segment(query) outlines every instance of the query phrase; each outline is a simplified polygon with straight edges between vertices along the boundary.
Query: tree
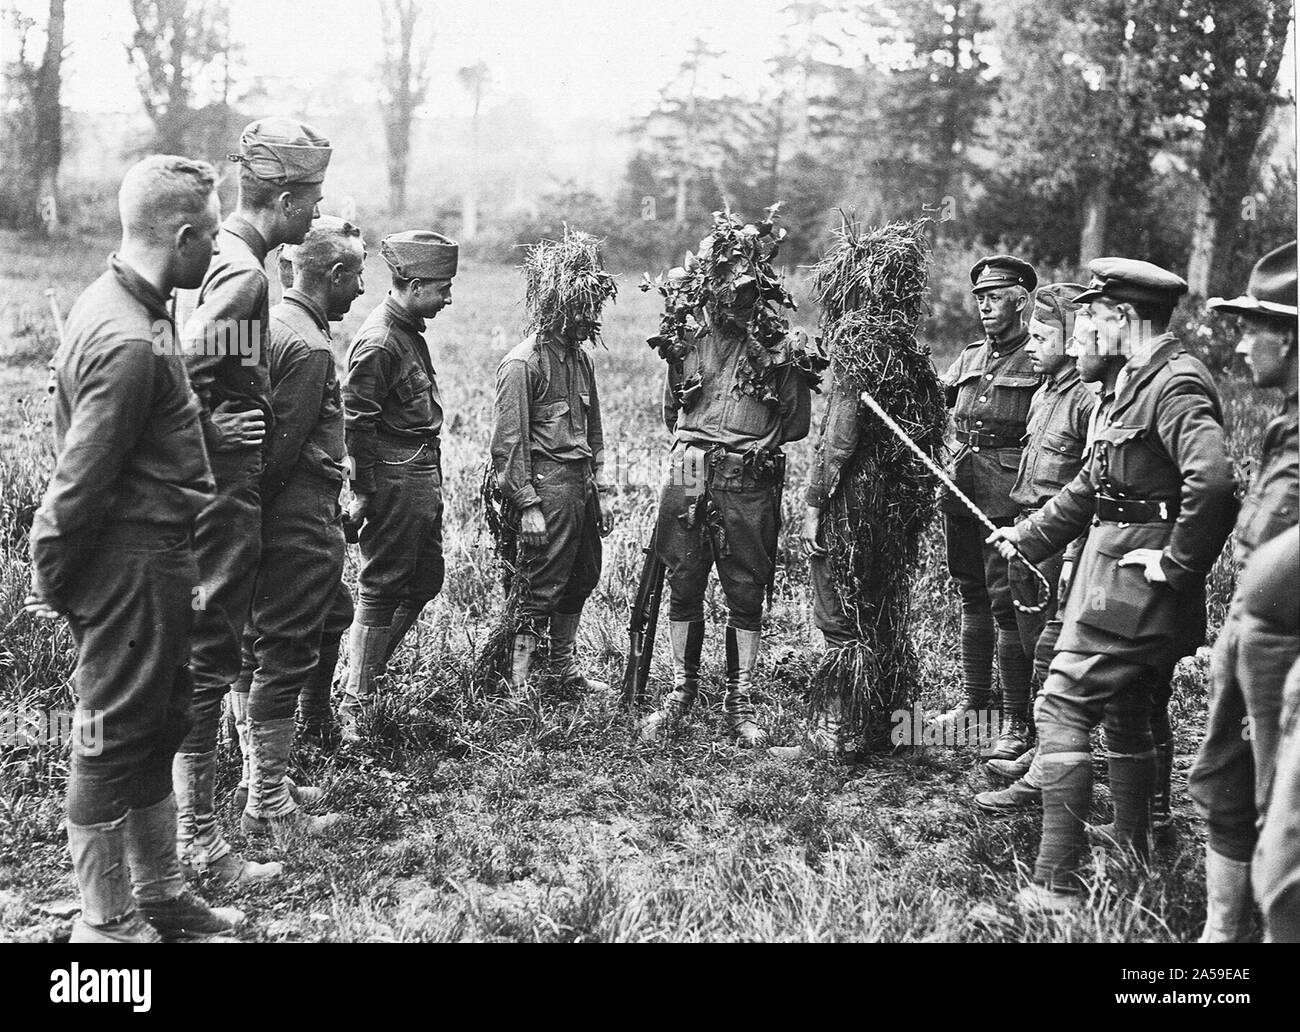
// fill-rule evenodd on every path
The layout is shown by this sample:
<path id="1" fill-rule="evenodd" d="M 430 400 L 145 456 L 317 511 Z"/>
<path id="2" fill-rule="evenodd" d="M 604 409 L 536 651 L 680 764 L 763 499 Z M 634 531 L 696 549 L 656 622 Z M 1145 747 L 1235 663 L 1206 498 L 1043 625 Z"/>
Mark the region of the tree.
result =
<path id="1" fill-rule="evenodd" d="M 1040 243 L 1045 232 L 1054 237 L 1065 225 L 1077 232 L 1077 241 L 1066 246 L 1057 238 L 1044 251 L 1058 260 L 1075 259 L 1082 265 L 1112 248 L 1110 211 L 1116 207 L 1135 210 L 1152 177 L 1151 159 L 1164 141 L 1164 116 L 1176 107 L 1180 85 L 1164 47 L 1169 17 L 1181 0 L 1040 0 L 1038 4 L 1018 6 L 1004 34 L 1017 45 L 1006 47 L 998 98 L 984 132 L 997 159 L 989 177 L 992 195 L 1029 197 L 1029 206 L 1018 200 L 1011 217 L 1031 215 L 1036 202 L 1052 226 L 1039 220 L 1030 234 Z"/>
<path id="2" fill-rule="evenodd" d="M 472 240 L 478 235 L 478 204 L 477 191 L 479 180 L 479 117 L 483 96 L 491 77 L 490 70 L 484 62 L 480 61 L 473 65 L 458 69 L 458 78 L 473 100 L 471 127 L 471 166 L 462 198 L 462 220 L 461 233 L 464 240 Z"/>
<path id="3" fill-rule="evenodd" d="M 232 58 L 238 49 L 231 40 L 227 5 L 206 0 L 130 0 L 136 27 L 127 50 L 128 58 L 136 74 L 137 85 L 146 113 L 155 126 L 153 148 L 162 153 L 184 154 L 193 151 L 195 140 L 208 137 L 200 124 L 215 115 L 223 128 L 226 122 Z M 201 105 L 199 101 L 209 94 L 219 102 Z M 216 156 L 205 146 L 203 156 Z"/>
<path id="4" fill-rule="evenodd" d="M 388 158 L 389 208 L 392 213 L 405 211 L 411 133 L 415 110 L 424 103 L 429 82 L 428 67 L 433 41 L 432 26 L 425 30 L 420 13 L 429 7 L 411 0 L 380 0 L 383 53 L 380 66 L 380 102 L 383 115 Z"/>
<path id="5" fill-rule="evenodd" d="M 1192 295 L 1206 297 L 1223 279 L 1214 274 L 1217 254 L 1225 231 L 1241 232 L 1244 209 L 1252 184 L 1250 173 L 1256 150 L 1267 128 L 1272 111 L 1279 102 L 1275 89 L 1290 20 L 1291 0 L 1236 0 L 1230 10 L 1211 0 L 1185 0 L 1178 53 L 1190 83 L 1188 113 L 1200 126 L 1200 148 L 1195 167 L 1199 185 L 1187 277 Z"/>
<path id="6" fill-rule="evenodd" d="M 637 122 L 636 127 L 655 154 L 655 165 L 672 179 L 673 221 L 680 225 L 688 221 L 693 199 L 701 192 L 701 183 L 709 183 L 718 195 L 724 194 L 718 174 L 724 159 L 723 142 L 732 128 L 733 100 L 723 93 L 727 77 L 714 75 L 710 64 L 723 54 L 697 36 L 671 82 L 661 89 L 658 102 L 649 115 Z"/>
<path id="7" fill-rule="evenodd" d="M 903 59 L 892 64 L 880 102 L 882 129 L 893 151 L 882 163 L 882 168 L 899 191 L 918 194 L 929 204 L 946 203 L 946 199 L 964 193 L 971 164 L 968 153 L 997 87 L 982 52 L 992 25 L 978 0 L 892 0 L 888 5 L 895 18 L 896 43 L 911 52 Z"/>
<path id="8" fill-rule="evenodd" d="M 65 0 L 49 0 L 44 45 L 39 63 L 28 52 L 34 21 L 10 7 L 6 11 L 15 39 L 14 53 L 4 66 L 4 77 L 15 108 L 5 118 L 5 164 L 11 178 L 7 185 L 13 192 L 16 223 L 50 235 L 59 225 L 58 176 L 63 154 L 62 106 L 61 102 L 62 64 L 65 48 Z"/>

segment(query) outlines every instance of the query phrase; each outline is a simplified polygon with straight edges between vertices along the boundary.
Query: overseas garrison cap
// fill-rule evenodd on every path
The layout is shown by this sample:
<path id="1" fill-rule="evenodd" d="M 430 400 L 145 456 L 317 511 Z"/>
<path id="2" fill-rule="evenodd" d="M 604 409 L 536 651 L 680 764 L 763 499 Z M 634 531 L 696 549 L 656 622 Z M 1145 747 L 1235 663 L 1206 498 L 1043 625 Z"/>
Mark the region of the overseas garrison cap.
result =
<path id="1" fill-rule="evenodd" d="M 1188 291 L 1188 284 L 1180 277 L 1149 262 L 1116 257 L 1101 257 L 1090 262 L 1088 268 L 1091 278 L 1088 288 L 1074 300 L 1081 304 L 1103 297 L 1118 302 L 1148 303 L 1174 307 L 1180 297 Z"/>
<path id="2" fill-rule="evenodd" d="M 1058 324 L 1064 328 L 1068 328 L 1067 317 L 1081 307 L 1075 300 L 1085 289 L 1082 285 L 1069 282 L 1040 285 L 1035 295 L 1035 303 L 1033 317 L 1041 322 Z"/>
<path id="3" fill-rule="evenodd" d="M 229 160 L 244 165 L 256 178 L 280 184 L 322 182 L 332 153 L 329 141 L 310 126 L 293 119 L 281 117 L 270 117 L 257 120 L 245 127 L 240 138 L 240 153 L 227 155 Z"/>
<path id="4" fill-rule="evenodd" d="M 1259 261 L 1252 270 L 1245 295 L 1233 299 L 1213 298 L 1208 301 L 1208 307 L 1213 310 L 1238 314 L 1275 315 L 1293 319 L 1297 317 L 1297 242 L 1293 241 L 1272 251 Z"/>
<path id="5" fill-rule="evenodd" d="M 1038 282 L 1036 273 L 1032 265 L 1011 255 L 994 255 L 981 258 L 971 269 L 972 294 L 992 289 L 1013 286 L 1020 286 L 1031 292 L 1036 288 Z"/>
<path id="6" fill-rule="evenodd" d="M 379 246 L 380 253 L 395 274 L 403 279 L 436 280 L 449 280 L 456 275 L 458 258 L 458 242 L 435 232 L 415 230 L 392 234 L 382 239 Z"/>

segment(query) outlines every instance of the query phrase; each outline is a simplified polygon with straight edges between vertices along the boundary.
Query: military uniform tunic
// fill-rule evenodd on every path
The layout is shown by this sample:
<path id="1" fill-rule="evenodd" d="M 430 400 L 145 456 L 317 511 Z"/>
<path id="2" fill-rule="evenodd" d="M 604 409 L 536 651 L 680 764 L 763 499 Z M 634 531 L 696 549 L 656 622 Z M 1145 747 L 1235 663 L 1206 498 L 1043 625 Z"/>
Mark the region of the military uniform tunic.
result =
<path id="1" fill-rule="evenodd" d="M 549 340 L 541 343 L 531 336 L 508 353 L 497 370 L 494 432 L 490 452 L 503 495 L 517 511 L 539 504 L 547 528 L 547 543 L 537 548 L 521 544 L 520 565 L 526 590 L 520 602 L 520 616 L 532 622 L 557 614 L 578 614 L 598 581 L 602 563 L 598 489 L 604 485 L 604 442 L 601 412 L 592 359 L 584 349 Z"/>
<path id="2" fill-rule="evenodd" d="M 195 516 L 210 501 L 213 485 L 199 422 L 199 406 L 173 343 L 175 335 L 164 296 L 130 267 L 113 258 L 109 270 L 86 289 L 68 315 L 64 338 L 52 362 L 56 464 L 30 534 L 35 591 L 67 618 L 78 650 L 73 679 L 79 713 L 97 714 L 74 739 L 68 794 L 68 819 L 79 825 L 104 823 L 158 802 L 171 792 L 171 760 L 190 723 L 189 637 L 198 572 L 190 542 Z"/>
<path id="3" fill-rule="evenodd" d="M 1022 327 L 1007 341 L 986 340 L 968 345 L 943 375 L 947 403 L 953 411 L 954 459 L 950 473 L 957 486 L 999 527 L 1012 523 L 1020 508 L 1010 497 L 1017 478 L 1031 400 L 1042 381 L 1024 347 L 1029 333 Z M 1030 664 L 1023 651 L 1008 575 L 1008 565 L 994 547 L 985 543 L 987 529 L 949 492 L 942 499 L 948 571 L 958 586 L 962 607 L 961 646 L 964 684 L 968 699 L 981 703 L 991 690 L 995 642 L 1004 695 L 1010 686 L 1012 697 L 1026 698 L 1029 690 Z"/>
<path id="4" fill-rule="evenodd" d="M 201 405 L 201 419 L 218 495 L 199 517 L 195 532 L 195 550 L 203 580 L 202 595 L 195 619 L 191 665 L 195 683 L 194 726 L 181 751 L 202 754 L 215 748 L 221 698 L 240 676 L 242 635 L 248 619 L 261 547 L 260 479 L 263 471 L 263 447 L 225 440 L 212 419 L 213 410 L 225 403 L 238 410 L 262 412 L 269 436 L 273 431 L 265 339 L 269 328 L 268 281 L 263 267 L 268 247 L 258 231 L 238 213 L 226 218 L 219 234 L 220 253 L 214 257 L 198 293 L 198 305 L 183 327 L 187 370 Z"/>
<path id="5" fill-rule="evenodd" d="M 251 675 L 250 720 L 267 721 L 292 717 L 298 692 L 314 677 L 328 685 L 337 662 L 340 639 L 354 616 L 351 596 L 342 581 L 345 545 L 339 500 L 345 455 L 343 410 L 327 315 L 310 297 L 290 287 L 271 313 L 268 363 L 275 428 L 268 445 L 263 506 L 262 550 L 247 636 L 245 664 Z"/>
<path id="6" fill-rule="evenodd" d="M 1211 669 L 1211 693 L 1206 735 L 1189 778 L 1189 792 L 1208 825 L 1210 848 L 1229 859 L 1248 861 L 1255 847 L 1256 831 L 1264 816 L 1278 748 L 1283 681 L 1300 651 L 1300 627 L 1268 615 L 1252 615 L 1243 588 L 1251 558 L 1257 550 L 1297 523 L 1297 495 L 1300 490 L 1300 448 L 1298 444 L 1296 392 L 1292 391 L 1264 434 L 1262 453 L 1237 520 L 1234 538 L 1240 581 L 1215 647 Z M 1289 584 L 1294 592 L 1297 572 L 1293 567 Z"/>
<path id="7" fill-rule="evenodd" d="M 424 332 L 425 323 L 389 294 L 367 317 L 350 347 L 343 391 L 347 448 L 352 466 L 353 490 L 372 497 L 360 535 L 361 563 L 359 577 L 360 622 L 387 627 L 400 604 L 417 611 L 440 592 L 445 574 L 442 547 L 442 481 L 439 444 L 444 412 Z"/>
<path id="8" fill-rule="evenodd" d="M 1029 515 L 1046 503 L 1076 476 L 1084 462 L 1092 416 L 1096 406 L 1096 396 L 1081 380 L 1073 361 L 1045 381 L 1032 397 L 1018 475 L 1009 497 L 1020 507 L 1020 516 Z M 1052 589 L 1041 613 L 1015 612 L 1024 651 L 1033 660 L 1035 680 L 1040 684 L 1045 680 L 1061 623 L 1054 619 L 1058 608 L 1057 587 L 1064 561 L 1075 562 L 1081 542 L 1077 539 L 1064 549 L 1037 564 Z M 1016 562 L 1008 565 L 1008 585 L 1014 596 L 1024 601 L 1037 598 L 1042 586 L 1023 563 Z"/>
<path id="9" fill-rule="evenodd" d="M 730 624 L 740 630 L 759 630 L 763 595 L 774 571 L 779 527 L 779 499 L 784 467 L 775 458 L 782 444 L 805 438 L 810 427 L 811 393 L 802 373 L 788 364 L 774 372 L 774 402 L 739 394 L 733 388 L 747 342 L 743 337 L 711 332 L 699 340 L 678 367 L 668 366 L 662 410 L 666 427 L 674 434 L 667 481 L 662 489 L 657 527 L 658 554 L 665 564 L 670 591 L 670 620 L 703 622 L 703 603 L 710 571 L 715 564 L 728 602 Z"/>
<path id="10" fill-rule="evenodd" d="M 1235 479 L 1226 448 L 1218 392 L 1208 371 L 1171 334 L 1153 340 L 1150 358 L 1140 366 L 1130 362 L 1121 373 L 1113 401 L 1099 420 L 1088 464 L 1065 489 L 1021 525 L 1020 548 L 1035 562 L 1066 546 L 1091 523 L 1064 612 L 1063 626 L 1036 713 L 1044 772 L 1044 831 L 1034 877 L 1050 885 L 1073 879 L 1086 850 L 1082 819 L 1091 795 L 1090 730 L 1104 719 L 1113 784 L 1153 763 L 1152 709 L 1178 658 L 1193 651 L 1205 638 L 1205 579 L 1229 533 L 1236 513 Z M 1141 566 L 1119 566 L 1119 559 L 1137 547 L 1160 550 L 1167 583 L 1148 583 Z"/>

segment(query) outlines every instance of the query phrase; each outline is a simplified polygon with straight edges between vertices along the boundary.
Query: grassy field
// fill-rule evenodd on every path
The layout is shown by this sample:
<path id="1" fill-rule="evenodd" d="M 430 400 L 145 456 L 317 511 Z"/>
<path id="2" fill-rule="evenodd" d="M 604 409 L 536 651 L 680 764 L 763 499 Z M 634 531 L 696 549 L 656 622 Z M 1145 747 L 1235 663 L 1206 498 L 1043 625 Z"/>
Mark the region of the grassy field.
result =
<path id="1" fill-rule="evenodd" d="M 721 677 L 722 596 L 712 592 L 704 677 L 710 704 L 698 707 L 678 739 L 664 747 L 641 747 L 615 695 L 542 699 L 536 711 L 505 716 L 470 686 L 473 660 L 499 605 L 490 541 L 478 512 L 478 485 L 489 439 L 493 371 L 519 334 L 521 281 L 515 269 L 467 266 L 456 279 L 453 305 L 431 327 L 445 408 L 446 586 L 399 653 L 363 749 L 347 756 L 300 755 L 303 776 L 328 788 L 330 807 L 348 816 L 329 838 L 289 850 L 249 843 L 249 856 L 286 861 L 287 877 L 275 886 L 236 893 L 210 886 L 210 898 L 248 910 L 245 940 L 547 940 L 1179 941 L 1194 938 L 1205 912 L 1200 833 L 1185 794 L 1185 774 L 1205 723 L 1205 663 L 1194 659 L 1180 669 L 1175 693 L 1177 847 L 1138 870 L 1119 861 L 1096 871 L 1089 907 L 1062 923 L 1024 916 L 1010 902 L 1037 848 L 1037 817 L 992 820 L 979 815 L 970 797 L 987 786 L 974 748 L 916 748 L 873 757 L 852 769 L 826 763 L 789 767 L 725 744 L 716 707 Z M 6 235 L 0 239 L 0 669 L 0 713 L 68 708 L 72 649 L 67 630 L 14 619 L 27 583 L 25 527 L 51 461 L 43 366 L 54 341 L 43 291 L 52 285 L 64 311 L 99 270 L 112 242 L 65 242 L 48 249 Z M 628 607 L 651 517 L 666 434 L 657 408 L 663 365 L 643 343 L 656 324 L 654 301 L 626 277 L 596 358 L 607 437 L 618 465 L 617 528 L 606 543 L 604 576 L 588 607 L 580 643 L 592 672 L 614 683 L 621 677 Z M 75 893 L 61 827 L 66 751 L 0 739 L 0 940 L 49 941 L 67 937 Z M 777 743 L 796 740 L 802 714 L 802 687 L 822 646 L 811 624 L 806 569 L 792 543 L 813 441 L 791 447 L 783 554 L 758 677 L 760 715 Z M 928 533 L 916 582 L 914 636 L 922 657 L 922 705 L 934 709 L 959 697 L 957 610 L 936 526 Z M 1235 453 L 1254 452 L 1274 400 L 1232 381 L 1224 385 Z M 387 279 L 372 255 L 365 294 L 338 334 L 343 342 L 383 294 Z M 1231 583 L 1223 559 L 1212 578 L 1211 622 L 1217 628 Z M 655 650 L 659 685 L 669 674 L 666 632 Z M 236 755 L 227 745 L 221 798 L 233 787 Z M 227 833 L 242 848 L 236 813 L 226 808 Z M 796 319 L 811 330 L 816 312 L 805 308 Z M 936 362 L 954 349 L 936 344 Z"/>

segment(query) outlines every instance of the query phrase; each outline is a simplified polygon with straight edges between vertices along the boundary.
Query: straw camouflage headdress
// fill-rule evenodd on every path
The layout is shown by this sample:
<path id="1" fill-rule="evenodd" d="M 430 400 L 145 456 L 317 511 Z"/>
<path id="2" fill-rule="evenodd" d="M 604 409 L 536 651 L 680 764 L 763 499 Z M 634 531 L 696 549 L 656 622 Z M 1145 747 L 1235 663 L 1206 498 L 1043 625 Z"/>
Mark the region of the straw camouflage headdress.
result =
<path id="1" fill-rule="evenodd" d="M 523 265 L 526 283 L 525 304 L 529 332 L 547 331 L 558 326 L 562 334 L 567 326 L 578 324 L 584 332 L 580 339 L 598 340 L 602 307 L 616 297 L 617 291 L 613 276 L 604 269 L 598 239 L 584 232 L 571 230 L 566 226 L 561 240 L 543 240 L 528 248 Z"/>

